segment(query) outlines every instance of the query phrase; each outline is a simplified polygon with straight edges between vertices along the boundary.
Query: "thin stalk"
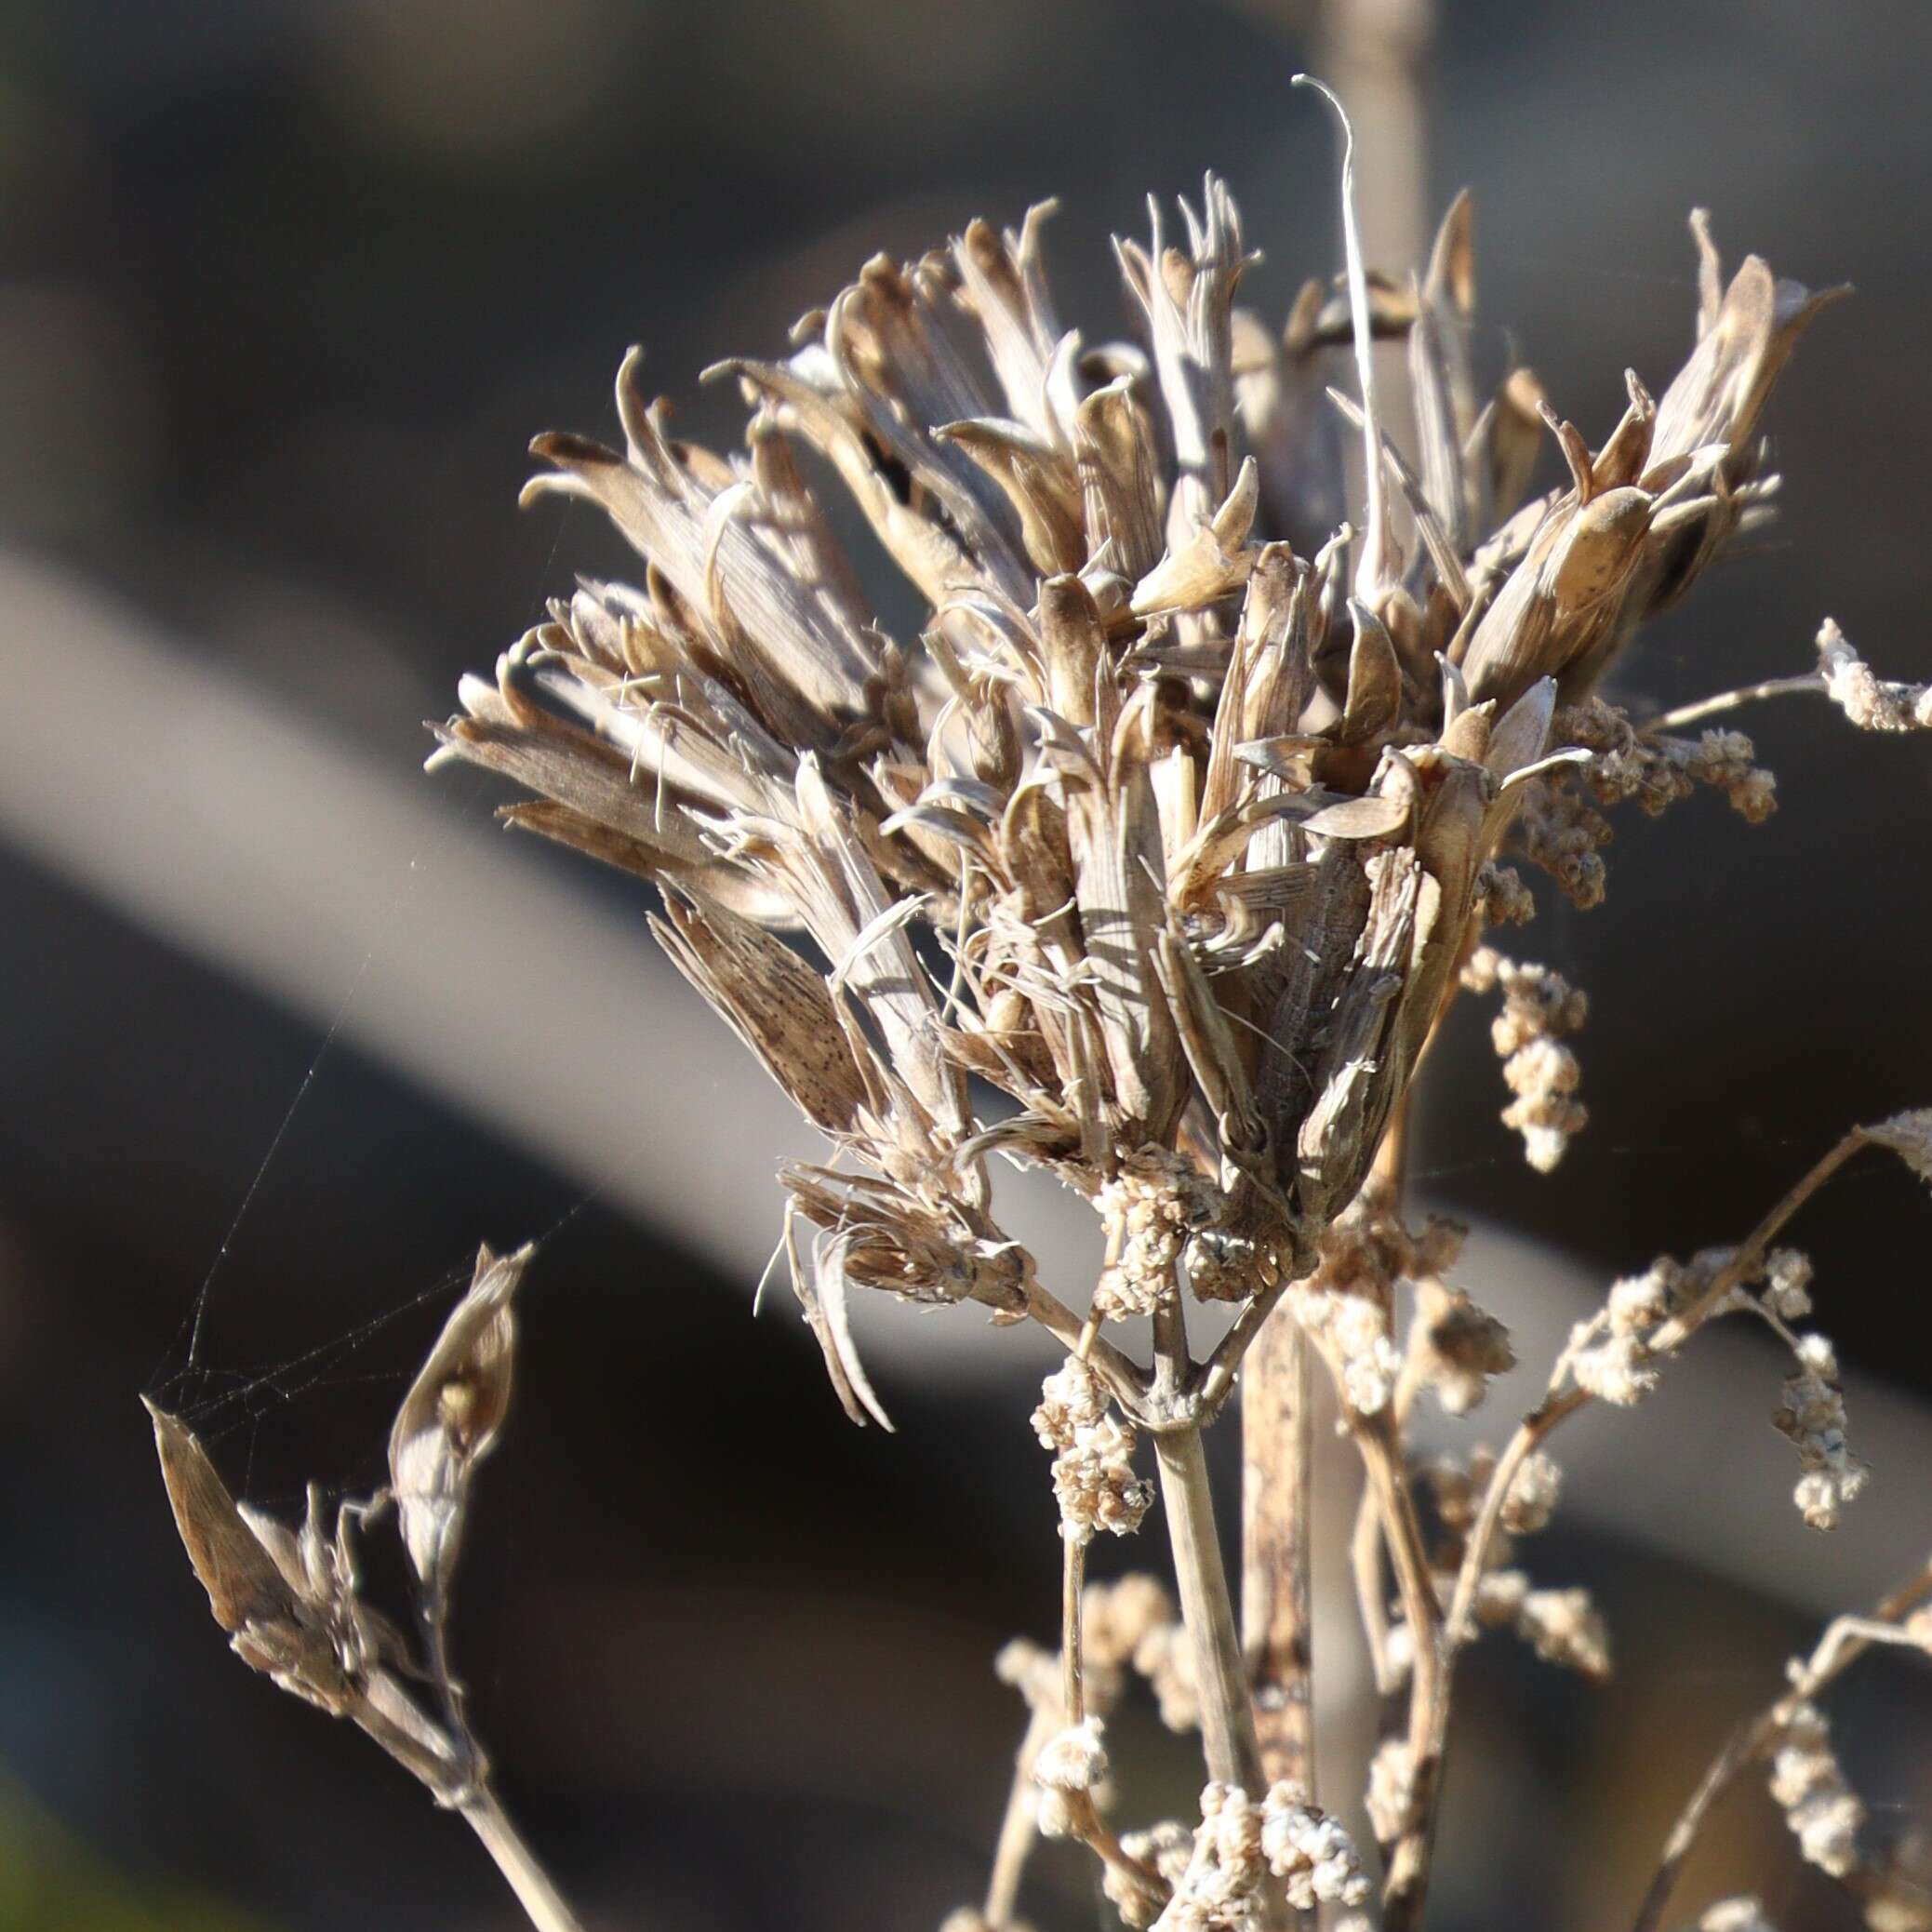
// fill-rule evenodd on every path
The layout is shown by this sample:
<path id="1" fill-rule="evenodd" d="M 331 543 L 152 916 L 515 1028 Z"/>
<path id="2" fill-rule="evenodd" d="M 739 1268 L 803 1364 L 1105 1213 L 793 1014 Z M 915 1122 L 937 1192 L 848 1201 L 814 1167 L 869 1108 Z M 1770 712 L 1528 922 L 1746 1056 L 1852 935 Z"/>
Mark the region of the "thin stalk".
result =
<path id="1" fill-rule="evenodd" d="M 1264 1779 L 1289 1779 L 1315 1794 L 1310 1596 L 1312 1444 L 1306 1338 L 1289 1310 L 1280 1308 L 1260 1330 L 1246 1366 L 1241 1408 L 1243 1445 L 1243 1637 Z"/>
<path id="2" fill-rule="evenodd" d="M 1082 1597 L 1085 1579 L 1086 1546 L 1085 1540 L 1064 1536 L 1061 1666 L 1062 1670 L 1062 1699 L 1066 1725 L 1076 1726 L 1085 1720 Z"/>
<path id="3" fill-rule="evenodd" d="M 1412 1796 L 1406 1826 L 1389 1848 L 1383 1899 L 1384 1932 L 1409 1932 L 1420 1923 L 1428 1882 L 1448 1703 L 1448 1662 L 1442 1638 L 1442 1614 L 1429 1566 L 1402 1451 L 1390 1419 L 1383 1415 L 1357 1427 L 1356 1438 L 1375 1497 L 1401 1603 L 1412 1637 L 1411 1689 L 1406 1739 L 1409 1754 Z"/>
<path id="4" fill-rule="evenodd" d="M 1183 1620 L 1193 1646 L 1198 1673 L 1204 1752 L 1208 1777 L 1259 1797 L 1266 1788 L 1230 1592 L 1216 1530 L 1202 1436 L 1198 1425 L 1187 1424 L 1166 1429 L 1154 1436 L 1164 1511 L 1168 1526 Z"/>
<path id="5" fill-rule="evenodd" d="M 1644 723 L 1641 728 L 1649 732 L 1672 730 L 1740 706 L 1777 696 L 1825 692 L 1825 679 L 1819 673 L 1813 673 L 1769 680 L 1719 694 L 1673 709 Z"/>
<path id="6" fill-rule="evenodd" d="M 992 1932 L 1004 1932 L 1017 1910 L 1020 1882 L 1038 1830 L 1039 1794 L 1033 1779 L 1033 1765 L 1039 1752 L 1058 1727 L 1058 1714 L 1049 1708 L 1033 1710 L 1015 1760 L 1015 1771 L 995 1848 L 981 1913 Z"/>
<path id="7" fill-rule="evenodd" d="M 537 1932 L 583 1932 L 583 1928 L 531 1850 L 516 1832 L 493 1792 L 484 1786 L 459 1808 L 501 1872 Z"/>

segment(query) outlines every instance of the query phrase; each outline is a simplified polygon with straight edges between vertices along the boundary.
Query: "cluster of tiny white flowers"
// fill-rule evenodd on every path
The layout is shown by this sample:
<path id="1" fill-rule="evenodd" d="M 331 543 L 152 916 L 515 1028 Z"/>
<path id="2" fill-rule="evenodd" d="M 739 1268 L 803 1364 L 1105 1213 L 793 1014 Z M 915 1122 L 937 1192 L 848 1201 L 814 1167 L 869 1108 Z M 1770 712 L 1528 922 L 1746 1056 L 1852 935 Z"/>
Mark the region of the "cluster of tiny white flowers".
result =
<path id="1" fill-rule="evenodd" d="M 1620 1406 L 1632 1406 L 1655 1389 L 1659 1376 L 1648 1348 L 1651 1335 L 1670 1316 L 1685 1287 L 1686 1271 L 1669 1258 L 1659 1258 L 1643 1274 L 1618 1279 L 1612 1286 L 1603 1315 L 1572 1329 L 1569 1370 L 1578 1387 L 1597 1398 Z"/>
<path id="2" fill-rule="evenodd" d="M 1138 1440 L 1134 1429 L 1108 1411 L 1107 1392 L 1090 1367 L 1076 1356 L 1069 1356 L 1061 1368 L 1043 1382 L 1043 1400 L 1032 1416 L 1033 1426 L 1043 1446 L 1056 1453 L 1051 1472 L 1061 1517 L 1060 1535 L 1072 1541 L 1085 1544 L 1098 1529 L 1123 1536 L 1137 1529 L 1154 1498 L 1153 1485 L 1136 1476 L 1131 1464 Z"/>
<path id="3" fill-rule="evenodd" d="M 1459 1540 L 1474 1527 L 1497 1465 L 1496 1452 L 1481 1444 L 1472 1449 L 1466 1464 L 1448 1457 L 1435 1459 L 1420 1471 L 1428 1484 L 1439 1523 L 1455 1545 L 1449 1560 L 1460 1562 Z M 1543 1451 L 1531 1451 L 1518 1465 L 1501 1506 L 1500 1526 L 1510 1537 L 1533 1534 L 1547 1526 L 1561 1493 L 1561 1467 Z"/>
<path id="4" fill-rule="evenodd" d="M 1572 904 L 1586 911 L 1604 902 L 1607 873 L 1598 849 L 1611 841 L 1612 829 L 1602 814 L 1572 786 L 1560 778 L 1530 780 L 1522 786 L 1514 833 L 1524 856 L 1551 876 Z"/>
<path id="5" fill-rule="evenodd" d="M 1575 1588 L 1561 1590 L 1529 1591 L 1523 1599 L 1514 1622 L 1517 1632 L 1544 1661 L 1575 1670 L 1596 1683 L 1608 1679 L 1612 1669 L 1607 1625 L 1585 1590 Z"/>
<path id="6" fill-rule="evenodd" d="M 1514 867 L 1502 865 L 1490 861 L 1485 865 L 1478 876 L 1477 890 L 1482 901 L 1485 923 L 1490 925 L 1526 925 L 1534 919 L 1536 908 L 1533 895 Z"/>
<path id="7" fill-rule="evenodd" d="M 1441 1406 L 1448 1414 L 1461 1417 L 1479 1406 L 1486 1394 L 1489 1379 L 1512 1368 L 1516 1360 L 1506 1327 L 1462 1291 L 1442 1286 L 1424 1296 L 1422 1307 L 1430 1383 Z"/>
<path id="8" fill-rule="evenodd" d="M 1744 733 L 1730 729 L 1707 729 L 1697 739 L 1638 731 L 1620 709 L 1596 697 L 1560 712 L 1554 725 L 1560 741 L 1585 747 L 1594 753 L 1582 775 L 1598 802 L 1607 806 L 1633 799 L 1647 815 L 1656 817 L 1702 786 L 1723 792 L 1731 806 L 1752 823 L 1762 823 L 1776 809 L 1775 775 L 1756 765 L 1753 743 Z"/>
<path id="9" fill-rule="evenodd" d="M 1527 1573 L 1516 1568 L 1488 1570 L 1477 1583 L 1472 1605 L 1473 1619 L 1483 1630 L 1511 1631 L 1544 1661 L 1576 1671 L 1596 1682 L 1607 1680 L 1613 1667 L 1607 1623 L 1584 1589 L 1533 1590 Z M 1406 1620 L 1392 1625 L 1388 1648 L 1390 1666 L 1398 1678 L 1406 1676 L 1413 1662 L 1413 1640 Z"/>
<path id="10" fill-rule="evenodd" d="M 1154 1923 L 1153 1932 L 1258 1932 L 1265 1921 L 1264 1901 L 1260 1894 L 1268 1873 L 1261 1845 L 1263 1822 L 1260 1811 L 1240 1788 L 1213 1782 L 1201 1793 L 1202 1822 L 1194 1833 L 1187 1862 L 1174 1881 L 1172 1897 Z"/>
<path id="11" fill-rule="evenodd" d="M 1325 1903 L 1354 1907 L 1367 1903 L 1371 1885 L 1351 1835 L 1339 1821 L 1311 1803 L 1305 1788 L 1285 1779 L 1272 1786 L 1264 1803 L 1261 1846 L 1271 1871 L 1285 1882 L 1288 1902 L 1294 1910 L 1305 1912 Z"/>
<path id="12" fill-rule="evenodd" d="M 1093 1203 L 1107 1233 L 1112 1259 L 1095 1291 L 1094 1305 L 1111 1317 L 1151 1313 L 1176 1293 L 1176 1267 L 1191 1232 L 1210 1218 L 1214 1196 L 1191 1162 L 1169 1151 L 1148 1146 L 1125 1156 L 1117 1174 L 1099 1188 Z"/>
<path id="13" fill-rule="evenodd" d="M 1803 1471 L 1792 1498 L 1807 1525 L 1819 1530 L 1835 1527 L 1844 1506 L 1859 1495 L 1869 1480 L 1869 1470 L 1849 1449 L 1845 1437 L 1845 1414 L 1834 1351 L 1824 1336 L 1805 1335 L 1795 1343 L 1801 1371 L 1784 1382 L 1781 1405 L 1773 1417 L 1774 1424 L 1796 1445 Z"/>
<path id="14" fill-rule="evenodd" d="M 1202 1301 L 1239 1301 L 1261 1287 L 1272 1286 L 1281 1276 L 1279 1251 L 1263 1242 L 1225 1228 L 1196 1229 L 1185 1246 L 1185 1268 L 1189 1288 Z"/>
<path id="15" fill-rule="evenodd" d="M 1406 1740 L 1395 1736 L 1384 1740 L 1371 1760 L 1366 1794 L 1366 1806 L 1379 1843 L 1386 1845 L 1394 1842 L 1408 1826 L 1414 1808 L 1416 1787 L 1414 1757 Z"/>
<path id="16" fill-rule="evenodd" d="M 1561 1493 L 1562 1468 L 1549 1456 L 1537 1450 L 1525 1458 L 1512 1481 L 1501 1508 L 1501 1526 L 1512 1536 L 1532 1534 L 1547 1526 Z"/>
<path id="17" fill-rule="evenodd" d="M 1548 1172 L 1560 1163 L 1571 1138 L 1587 1125 L 1587 1112 L 1574 1095 L 1580 1080 L 1580 1064 L 1562 1038 L 1579 1030 L 1587 1019 L 1587 997 L 1549 967 L 1512 961 L 1486 945 L 1476 948 L 1462 969 L 1461 984 L 1478 994 L 1500 989 L 1504 1003 L 1491 1028 L 1492 1045 L 1502 1060 L 1505 1083 L 1517 1098 L 1502 1112 L 1503 1123 L 1524 1137 L 1526 1159 L 1539 1171 Z"/>
<path id="18" fill-rule="evenodd" d="M 1364 1418 L 1379 1414 L 1390 1402 L 1404 1361 L 1392 1337 L 1386 1309 L 1368 1297 L 1334 1289 L 1312 1289 L 1299 1296 L 1295 1309 L 1303 1326 L 1334 1360 L 1347 1405 L 1353 1413 Z"/>
<path id="19" fill-rule="evenodd" d="M 1827 1721 L 1816 1706 L 1805 1701 L 1797 1706 L 1773 1760 L 1769 1786 L 1773 1800 L 1780 1806 L 1804 1859 L 1833 1877 L 1845 1878 L 1858 1868 L 1857 1835 L 1864 1820 L 1864 1805 L 1845 1778 L 1831 1743 Z"/>
<path id="20" fill-rule="evenodd" d="M 1296 1911 L 1311 1911 L 1322 1903 L 1356 1907 L 1367 1901 L 1371 1885 L 1346 1829 L 1309 1802 L 1304 1789 L 1285 1781 L 1276 1784 L 1259 1806 L 1240 1788 L 1212 1783 L 1201 1794 L 1201 1824 L 1193 1831 L 1172 1820 L 1122 1838 L 1126 1856 L 1152 1869 L 1171 1887 L 1171 1897 L 1153 1923 L 1153 1932 L 1254 1932 L 1266 1922 L 1269 1874 L 1281 1881 L 1287 1902 Z M 1130 1925 L 1147 1923 L 1126 1885 L 1107 1884 L 1107 1892 Z"/>
<path id="21" fill-rule="evenodd" d="M 1551 1172 L 1561 1163 L 1571 1139 L 1588 1124 L 1587 1109 L 1573 1097 L 1580 1077 L 1580 1066 L 1572 1049 L 1547 1039 L 1534 1042 L 1512 1056 L 1503 1068 L 1504 1079 L 1516 1098 L 1501 1113 L 1502 1123 L 1523 1137 L 1526 1161 L 1539 1172 Z"/>
<path id="22" fill-rule="evenodd" d="M 1144 1830 L 1122 1833 L 1121 1849 L 1128 1859 L 1156 1873 L 1170 1891 L 1181 1885 L 1193 1854 L 1194 1833 L 1184 1822 L 1166 1819 Z M 1127 1926 L 1139 1929 L 1153 1925 L 1159 1909 L 1149 1901 L 1144 1890 L 1129 1883 L 1128 1875 L 1109 1865 L 1102 1874 L 1102 1890 Z"/>
<path id="23" fill-rule="evenodd" d="M 1059 1656 L 1026 1639 L 1016 1637 L 1004 1645 L 994 1659 L 994 1673 L 999 1681 L 1018 1690 L 1031 1710 L 1060 1712 L 1063 1686 Z"/>
<path id="24" fill-rule="evenodd" d="M 1833 620 L 1827 618 L 1816 639 L 1826 694 L 1853 725 L 1869 731 L 1897 732 L 1932 728 L 1932 686 L 1913 685 L 1879 679 L 1858 654 Z"/>
<path id="25" fill-rule="evenodd" d="M 1159 1579 L 1146 1572 L 1132 1572 L 1110 1582 L 1090 1583 L 1082 1593 L 1083 1665 L 1086 1672 L 1123 1671 L 1132 1663 L 1138 1648 L 1151 1633 L 1172 1627 L 1178 1620 L 1172 1596 Z"/>
<path id="26" fill-rule="evenodd" d="M 1756 765 L 1754 746 L 1748 735 L 1736 730 L 1708 729 L 1696 740 L 1669 738 L 1635 738 L 1621 749 L 1599 755 L 1590 766 L 1590 781 L 1599 799 L 1608 803 L 1632 798 L 1648 816 L 1659 816 L 1672 804 L 1690 796 L 1699 784 L 1724 793 L 1732 807 L 1752 823 L 1762 823 L 1776 808 L 1776 776 Z"/>
<path id="27" fill-rule="evenodd" d="M 1136 1646 L 1132 1660 L 1135 1671 L 1146 1680 L 1154 1694 L 1161 1721 L 1170 1729 L 1181 1733 L 1197 1728 L 1201 1720 L 1197 1654 L 1193 1639 L 1182 1622 L 1177 1619 L 1150 1628 Z"/>
<path id="28" fill-rule="evenodd" d="M 1046 1790 L 1062 1792 L 1089 1792 L 1105 1781 L 1110 1765 L 1103 1740 L 1104 1726 L 1099 1717 L 1089 1715 L 1079 1724 L 1063 1727 L 1043 1745 L 1034 1759 L 1033 1773 L 1035 1782 Z"/>

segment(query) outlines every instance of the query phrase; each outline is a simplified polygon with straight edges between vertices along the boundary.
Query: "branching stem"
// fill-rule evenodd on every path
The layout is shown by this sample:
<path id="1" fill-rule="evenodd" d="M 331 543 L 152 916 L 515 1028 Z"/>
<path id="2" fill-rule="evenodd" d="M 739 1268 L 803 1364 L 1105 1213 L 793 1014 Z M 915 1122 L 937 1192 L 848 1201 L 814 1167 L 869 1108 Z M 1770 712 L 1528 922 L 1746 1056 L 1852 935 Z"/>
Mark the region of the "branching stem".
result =
<path id="1" fill-rule="evenodd" d="M 1926 1643 L 1899 1627 L 1903 1619 L 1932 1595 L 1932 1566 L 1928 1566 L 1876 1605 L 1869 1617 L 1842 1617 L 1828 1627 L 1817 1647 L 1794 1675 L 1791 1688 L 1765 1710 L 1739 1726 L 1716 1755 L 1671 1831 L 1659 1864 L 1633 1922 L 1632 1932 L 1655 1932 L 1686 1860 L 1711 1813 L 1742 1771 L 1777 1747 L 1799 1704 L 1814 1699 L 1874 1644 L 1903 1644 L 1924 1651 Z"/>

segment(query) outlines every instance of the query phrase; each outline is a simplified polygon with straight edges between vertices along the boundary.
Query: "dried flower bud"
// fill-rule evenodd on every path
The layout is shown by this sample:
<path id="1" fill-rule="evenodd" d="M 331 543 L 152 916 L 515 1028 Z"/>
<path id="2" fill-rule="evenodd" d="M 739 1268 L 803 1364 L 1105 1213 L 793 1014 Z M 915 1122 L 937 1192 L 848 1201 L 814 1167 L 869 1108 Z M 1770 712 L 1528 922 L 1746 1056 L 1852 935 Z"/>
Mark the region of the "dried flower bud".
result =
<path id="1" fill-rule="evenodd" d="M 1534 919 L 1536 912 L 1534 897 L 1515 868 L 1490 862 L 1478 876 L 1485 923 L 1488 925 L 1526 925 Z"/>
<path id="2" fill-rule="evenodd" d="M 1870 1139 L 1891 1150 L 1922 1179 L 1932 1184 L 1932 1109 L 1919 1109 L 1899 1113 L 1864 1131 Z"/>
<path id="3" fill-rule="evenodd" d="M 1834 1877 L 1845 1878 L 1859 1867 L 1857 1838 L 1865 1819 L 1865 1807 L 1846 1780 L 1832 1747 L 1829 1727 L 1823 1713 L 1814 1705 L 1802 1702 L 1792 1713 L 1783 1742 L 1773 1757 L 1769 1784 L 1771 1795 L 1781 1810 L 1805 1860 Z"/>
<path id="4" fill-rule="evenodd" d="M 1517 1613 L 1516 1632 L 1544 1660 L 1572 1669 L 1595 1682 L 1606 1681 L 1612 1671 L 1607 1626 L 1585 1590 L 1574 1589 L 1532 1591 L 1525 1594 Z"/>
<path id="5" fill-rule="evenodd" d="M 1088 1792 L 1103 1782 L 1108 1775 L 1108 1756 L 1102 1740 L 1104 1726 L 1099 1718 L 1088 1715 L 1081 1724 L 1061 1729 L 1043 1746 L 1035 1757 L 1033 1773 L 1035 1782 L 1045 1789 L 1066 1792 Z"/>
<path id="6" fill-rule="evenodd" d="M 529 1246 L 500 1259 L 486 1246 L 479 1249 L 471 1287 L 449 1317 L 398 1411 L 389 1445 L 390 1475 L 405 1545 L 413 1567 L 433 1604 L 446 1596 L 455 1566 L 472 1477 L 494 1446 L 507 1411 L 511 1391 L 514 1332 L 511 1301 L 534 1249 Z"/>
<path id="7" fill-rule="evenodd" d="M 1352 1839 L 1340 1822 L 1309 1803 L 1305 1790 L 1286 1780 L 1273 1785 L 1265 1800 L 1261 1845 L 1271 1871 L 1285 1882 L 1289 1904 L 1298 1911 L 1311 1911 L 1319 1904 L 1364 1905 L 1370 1896 L 1370 1883 Z"/>
<path id="8" fill-rule="evenodd" d="M 1506 1327 L 1461 1291 L 1438 1287 L 1421 1302 L 1428 1348 L 1430 1379 L 1442 1407 L 1451 1415 L 1465 1415 L 1482 1403 L 1490 1379 L 1512 1369 L 1516 1360 Z"/>
<path id="9" fill-rule="evenodd" d="M 1765 1258 L 1765 1302 L 1771 1312 L 1786 1322 L 1798 1321 L 1812 1312 L 1812 1303 L 1808 1289 L 1813 1277 L 1813 1266 L 1808 1257 L 1797 1249 L 1782 1247 L 1770 1250 Z"/>
<path id="10" fill-rule="evenodd" d="M 1801 1373 L 1785 1380 L 1780 1406 L 1773 1418 L 1774 1424 L 1797 1446 L 1803 1471 L 1793 1499 L 1807 1526 L 1819 1529 L 1835 1528 L 1844 1506 L 1861 1493 L 1869 1479 L 1869 1470 L 1850 1450 L 1845 1440 L 1845 1412 L 1842 1393 L 1835 1384 L 1836 1362 L 1823 1338 L 1805 1337 L 1800 1343 Z M 1805 1343 L 1823 1344 L 1810 1348 L 1811 1362 L 1805 1361 Z"/>

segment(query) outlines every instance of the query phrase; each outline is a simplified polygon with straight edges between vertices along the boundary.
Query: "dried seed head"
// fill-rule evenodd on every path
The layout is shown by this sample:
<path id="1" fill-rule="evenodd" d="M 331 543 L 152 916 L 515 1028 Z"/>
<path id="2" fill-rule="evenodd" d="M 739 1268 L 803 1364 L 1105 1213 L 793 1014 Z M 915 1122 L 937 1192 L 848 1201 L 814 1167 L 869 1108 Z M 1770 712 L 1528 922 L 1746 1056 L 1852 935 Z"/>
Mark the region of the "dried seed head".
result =
<path id="1" fill-rule="evenodd" d="M 1730 733 L 1686 746 L 1612 729 L 1590 695 L 1641 619 L 1682 592 L 1766 493 L 1751 441 L 1770 385 L 1818 303 L 1752 261 L 1710 302 L 1697 352 L 1658 402 L 1631 376 L 1628 410 L 1594 450 L 1518 369 L 1485 405 L 1472 369 L 1475 281 L 1470 205 L 1453 207 L 1420 281 L 1370 276 L 1344 186 L 1347 298 L 1313 283 L 1283 335 L 1233 306 L 1249 253 L 1227 187 L 1210 176 L 1179 236 L 1117 245 L 1145 345 L 1086 351 L 1051 300 L 1036 208 L 1015 233 L 974 222 L 950 249 L 901 266 L 878 257 L 802 328 L 788 357 L 723 364 L 750 407 L 742 450 L 720 456 L 670 437 L 633 353 L 618 378 L 620 448 L 553 434 L 533 446 L 549 470 L 530 487 L 595 501 L 641 553 L 641 588 L 588 584 L 461 691 L 437 755 L 484 765 L 535 794 L 509 820 L 643 874 L 665 889 L 660 939 L 842 1157 L 786 1178 L 819 1240 L 793 1280 L 848 1413 L 885 1419 L 853 1348 L 844 1301 L 851 1286 L 1025 1312 L 1031 1265 L 992 1216 L 988 1154 L 1043 1168 L 1096 1206 L 1113 1238 L 1102 1319 L 1164 1312 L 1178 1293 L 1232 1299 L 1310 1270 L 1325 1228 L 1356 1193 L 1484 918 L 1522 917 L 1528 896 L 1496 857 L 1509 840 L 1583 902 L 1601 897 L 1606 821 L 1579 787 L 1718 785 L 1751 817 L 1769 808 L 1770 783 Z M 1546 1166 L 1581 1123 L 1573 1060 L 1549 1023 L 1508 1047 L 1512 1122 Z M 815 455 L 926 606 L 915 637 L 889 637 L 805 476 Z M 1369 351 L 1373 337 L 1406 336 L 1418 464 L 1394 453 Z M 1353 362 L 1369 500 L 1362 530 L 1349 529 L 1331 382 Z M 1367 1319 L 1338 1307 L 1362 1406 L 1386 1400 L 1388 1368 Z M 1569 483 L 1519 509 L 1546 418 Z"/>

